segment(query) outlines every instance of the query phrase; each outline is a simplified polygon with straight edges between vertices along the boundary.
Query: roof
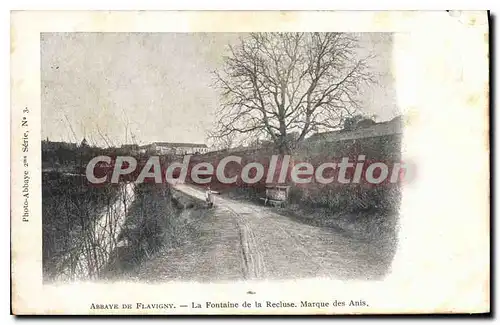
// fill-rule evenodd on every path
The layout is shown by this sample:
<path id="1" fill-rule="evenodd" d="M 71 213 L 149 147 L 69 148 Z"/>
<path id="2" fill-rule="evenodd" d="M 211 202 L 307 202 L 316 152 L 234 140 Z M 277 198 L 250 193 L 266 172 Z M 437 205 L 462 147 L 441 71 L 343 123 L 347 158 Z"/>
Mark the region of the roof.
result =
<path id="1" fill-rule="evenodd" d="M 153 144 L 161 146 L 172 147 L 182 147 L 201 148 L 208 148 L 206 144 L 187 143 L 179 143 L 161 142 L 154 142 Z"/>
<path id="2" fill-rule="evenodd" d="M 366 136 L 383 135 L 393 134 L 402 132 L 401 127 L 401 117 L 397 116 L 391 120 L 376 123 L 372 125 L 359 127 L 354 129 L 350 130 L 343 129 L 319 133 L 314 134 L 307 138 L 308 141 L 314 141 L 319 139 L 336 138 L 350 138 L 350 135 L 354 135 L 359 133 L 366 134 Z"/>

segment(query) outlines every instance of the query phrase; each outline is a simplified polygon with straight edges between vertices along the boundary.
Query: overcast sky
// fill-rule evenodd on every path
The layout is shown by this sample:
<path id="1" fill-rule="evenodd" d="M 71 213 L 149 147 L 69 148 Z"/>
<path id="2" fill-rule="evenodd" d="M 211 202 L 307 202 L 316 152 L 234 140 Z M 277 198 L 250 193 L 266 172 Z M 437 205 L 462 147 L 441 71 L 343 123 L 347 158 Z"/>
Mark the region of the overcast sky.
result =
<path id="1" fill-rule="evenodd" d="M 237 42 L 239 36 L 235 34 L 217 33 L 192 33 L 188 34 L 172 33 L 42 33 L 41 38 L 42 138 L 54 141 L 80 141 L 85 135 L 92 144 L 104 145 L 103 136 L 109 138 L 114 145 L 133 142 L 132 135 L 137 143 L 144 144 L 156 141 L 206 143 L 206 133 L 213 124 L 213 114 L 218 105 L 217 91 L 212 87 L 213 80 L 212 71 L 220 67 L 227 48 L 226 44 Z M 381 75 L 379 85 L 367 90 L 364 111 L 368 114 L 376 114 L 379 121 L 387 120 L 398 114 L 392 76 L 390 72 L 392 44 L 390 34 L 369 33 L 361 37 L 366 49 L 378 55 L 374 65 L 375 72 Z"/>

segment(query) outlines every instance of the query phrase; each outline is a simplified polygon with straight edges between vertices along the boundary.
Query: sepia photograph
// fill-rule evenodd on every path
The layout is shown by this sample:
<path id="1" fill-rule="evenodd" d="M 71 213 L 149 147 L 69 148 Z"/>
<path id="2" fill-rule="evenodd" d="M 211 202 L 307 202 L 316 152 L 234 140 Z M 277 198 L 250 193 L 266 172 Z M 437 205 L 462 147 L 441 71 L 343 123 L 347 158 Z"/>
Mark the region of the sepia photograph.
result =
<path id="1" fill-rule="evenodd" d="M 380 279 L 388 272 L 397 244 L 396 234 L 400 192 L 402 120 L 395 103 L 395 92 L 389 72 L 392 34 L 388 33 L 252 33 L 248 34 L 194 33 L 41 33 L 43 273 L 46 281 L 86 279 L 99 280 L 127 279 L 145 282 L 175 280 L 211 281 L 253 279 L 289 279 L 318 276 L 345 279 Z M 187 177 L 179 179 L 181 167 L 172 170 L 173 184 L 164 177 L 168 167 L 187 160 Z M 85 175 L 87 171 L 94 176 L 96 169 L 108 178 L 96 184 Z M 95 167 L 94 157 L 108 156 L 110 167 Z M 286 172 L 283 182 L 273 175 L 273 169 Z M 226 179 L 236 177 L 233 183 L 216 176 L 219 165 Z M 297 183 L 290 175 L 294 166 L 299 174 Z M 343 179 L 333 179 L 343 165 Z M 354 163 L 360 163 L 356 177 Z M 392 180 L 395 164 L 398 169 Z"/>
<path id="2" fill-rule="evenodd" d="M 13 197 L 13 298 L 18 314 L 350 314 L 489 312 L 489 275 L 488 18 L 486 12 L 442 12 L 262 12 L 258 13 L 216 12 L 66 12 L 14 12 L 12 28 L 13 123 L 12 182 L 19 195 Z M 461 166 L 439 167 L 447 157 L 466 159 L 474 154 L 477 173 L 461 183 L 454 175 Z M 451 290 L 464 281 L 474 283 L 469 292 L 458 296 Z M 44 301 L 26 294 L 29 287 L 47 297 Z M 232 18 L 215 27 L 212 23 L 222 17 Z M 126 17 L 136 19 L 135 25 L 123 23 Z M 443 30 L 425 37 L 439 25 Z M 462 242 L 466 230 L 472 241 Z M 471 269 L 453 272 L 466 264 Z M 27 29 L 32 18 L 39 22 Z"/>

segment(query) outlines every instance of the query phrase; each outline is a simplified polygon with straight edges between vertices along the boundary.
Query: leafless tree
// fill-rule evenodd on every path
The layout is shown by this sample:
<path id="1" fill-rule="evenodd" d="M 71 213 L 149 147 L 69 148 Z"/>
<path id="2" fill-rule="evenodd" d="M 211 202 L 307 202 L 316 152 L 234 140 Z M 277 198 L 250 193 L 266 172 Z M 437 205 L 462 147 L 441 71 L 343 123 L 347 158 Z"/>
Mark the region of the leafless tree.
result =
<path id="1" fill-rule="evenodd" d="M 211 146 L 216 149 L 219 150 L 227 150 L 233 147 L 234 143 L 235 143 L 234 138 L 233 136 L 219 136 L 215 135 L 213 136 L 209 136 L 209 140 L 213 141 L 212 142 Z"/>
<path id="2" fill-rule="evenodd" d="M 237 136 L 249 139 L 262 136 L 272 140 L 281 153 L 289 152 L 294 146 L 312 132 L 338 128 L 346 117 L 351 115 L 360 108 L 359 94 L 362 84 L 375 82 L 369 67 L 369 57 L 360 58 L 358 54 L 359 41 L 356 35 L 347 33 L 253 33 L 241 39 L 237 45 L 229 47 L 230 54 L 224 58 L 223 68 L 215 73 L 216 85 L 221 91 L 221 105 L 217 113 L 217 124 L 211 136 L 218 139 Z M 299 136 L 289 137 L 290 133 L 294 133 Z"/>

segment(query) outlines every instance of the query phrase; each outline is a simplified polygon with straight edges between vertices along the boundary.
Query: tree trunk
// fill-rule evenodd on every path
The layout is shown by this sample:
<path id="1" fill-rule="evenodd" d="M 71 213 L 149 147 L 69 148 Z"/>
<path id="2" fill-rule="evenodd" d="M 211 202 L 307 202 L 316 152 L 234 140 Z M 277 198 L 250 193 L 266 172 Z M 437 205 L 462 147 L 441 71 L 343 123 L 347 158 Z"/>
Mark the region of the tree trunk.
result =
<path id="1" fill-rule="evenodd" d="M 287 155 L 290 153 L 290 149 L 285 137 L 284 136 L 280 136 L 276 139 L 278 140 L 276 144 L 278 150 L 281 155 Z"/>

